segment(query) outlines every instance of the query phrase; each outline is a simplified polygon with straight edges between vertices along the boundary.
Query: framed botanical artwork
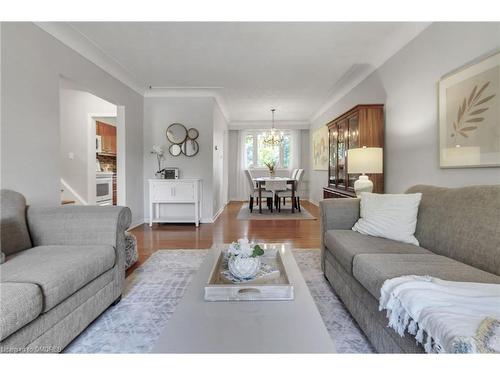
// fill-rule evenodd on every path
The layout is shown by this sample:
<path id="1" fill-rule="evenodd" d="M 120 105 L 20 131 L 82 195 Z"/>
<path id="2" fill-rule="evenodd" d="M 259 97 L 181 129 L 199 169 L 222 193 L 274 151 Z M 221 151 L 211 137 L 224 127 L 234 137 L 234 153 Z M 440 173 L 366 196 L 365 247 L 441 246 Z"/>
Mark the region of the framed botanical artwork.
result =
<path id="1" fill-rule="evenodd" d="M 328 170 L 329 145 L 328 140 L 328 126 L 322 126 L 313 132 L 312 142 L 313 150 L 313 170 Z"/>
<path id="2" fill-rule="evenodd" d="M 439 83 L 439 106 L 440 168 L 477 167 L 493 167 L 500 166 L 500 51 L 494 55 L 442 78 Z"/>

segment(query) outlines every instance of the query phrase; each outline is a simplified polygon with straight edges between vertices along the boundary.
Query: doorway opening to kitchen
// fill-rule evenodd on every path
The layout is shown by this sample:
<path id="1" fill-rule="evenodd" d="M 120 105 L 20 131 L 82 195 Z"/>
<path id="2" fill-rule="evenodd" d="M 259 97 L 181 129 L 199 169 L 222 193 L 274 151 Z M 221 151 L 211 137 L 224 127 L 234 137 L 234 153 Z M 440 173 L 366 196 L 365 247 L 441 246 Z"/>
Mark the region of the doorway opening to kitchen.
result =
<path id="1" fill-rule="evenodd" d="M 125 146 L 124 129 L 124 108 L 91 93 L 83 89 L 71 81 L 61 78 L 60 89 L 60 129 L 61 151 L 61 204 L 99 205 L 125 205 L 124 172 L 124 150 Z"/>

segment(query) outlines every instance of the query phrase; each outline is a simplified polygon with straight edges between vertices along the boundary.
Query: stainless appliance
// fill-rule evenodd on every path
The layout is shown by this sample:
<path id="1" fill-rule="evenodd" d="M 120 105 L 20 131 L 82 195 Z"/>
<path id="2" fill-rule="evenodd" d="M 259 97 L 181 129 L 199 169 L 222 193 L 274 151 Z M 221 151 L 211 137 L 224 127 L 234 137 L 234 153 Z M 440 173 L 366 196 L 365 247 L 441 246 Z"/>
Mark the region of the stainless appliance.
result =
<path id="1" fill-rule="evenodd" d="M 113 182 L 112 173 L 96 173 L 96 205 L 112 205 L 113 201 Z"/>
<path id="2" fill-rule="evenodd" d="M 172 168 L 164 168 L 163 173 L 165 179 L 178 179 L 179 177 L 179 170 L 180 169 L 171 167 Z"/>

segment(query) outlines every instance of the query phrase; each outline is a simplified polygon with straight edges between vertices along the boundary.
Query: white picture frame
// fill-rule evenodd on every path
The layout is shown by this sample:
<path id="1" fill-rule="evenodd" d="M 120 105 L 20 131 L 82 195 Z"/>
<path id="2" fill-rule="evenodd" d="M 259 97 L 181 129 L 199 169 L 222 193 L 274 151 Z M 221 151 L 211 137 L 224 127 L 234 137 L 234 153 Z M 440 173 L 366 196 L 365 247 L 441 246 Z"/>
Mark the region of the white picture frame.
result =
<path id="1" fill-rule="evenodd" d="M 500 51 L 472 65 L 471 65 L 447 75 L 440 80 L 438 85 L 439 107 L 439 156 L 441 168 L 496 167 L 500 167 Z"/>

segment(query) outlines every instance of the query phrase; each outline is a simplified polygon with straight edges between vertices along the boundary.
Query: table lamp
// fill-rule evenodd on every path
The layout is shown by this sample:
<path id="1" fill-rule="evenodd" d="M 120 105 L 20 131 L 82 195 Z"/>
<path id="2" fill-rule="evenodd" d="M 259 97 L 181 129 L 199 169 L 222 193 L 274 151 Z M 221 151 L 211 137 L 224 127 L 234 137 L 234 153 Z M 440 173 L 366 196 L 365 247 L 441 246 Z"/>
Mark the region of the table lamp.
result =
<path id="1" fill-rule="evenodd" d="M 354 189 L 357 197 L 362 192 L 372 192 L 373 188 L 373 182 L 369 180 L 368 176 L 364 175 L 367 173 L 383 173 L 383 149 L 381 148 L 363 146 L 362 148 L 348 149 L 348 174 L 356 174 L 360 173 L 362 174 L 354 184 Z"/>

